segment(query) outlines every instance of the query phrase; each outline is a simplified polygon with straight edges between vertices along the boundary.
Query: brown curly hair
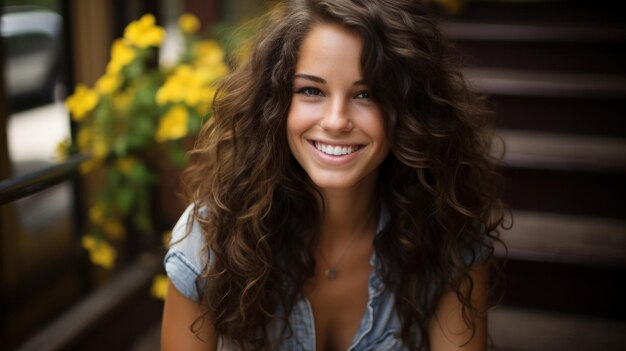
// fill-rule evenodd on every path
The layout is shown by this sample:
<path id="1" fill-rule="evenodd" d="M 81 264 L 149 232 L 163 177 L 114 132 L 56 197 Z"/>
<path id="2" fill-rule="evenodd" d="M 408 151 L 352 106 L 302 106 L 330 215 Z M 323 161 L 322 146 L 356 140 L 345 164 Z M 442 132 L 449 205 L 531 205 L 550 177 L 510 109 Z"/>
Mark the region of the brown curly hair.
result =
<path id="1" fill-rule="evenodd" d="M 482 99 L 469 92 L 461 74 L 448 57 L 448 47 L 434 22 L 426 16 L 415 0 L 297 0 L 278 5 L 265 19 L 264 30 L 259 34 L 250 59 L 226 78 L 217 93 L 214 104 L 214 118 L 205 125 L 191 154 L 192 163 L 183 176 L 189 200 L 197 206 L 193 218 L 201 224 L 211 262 L 197 281 L 205 318 L 210 319 L 218 335 L 232 340 L 242 349 L 264 350 L 276 345 L 267 335 L 266 326 L 274 319 L 286 320 L 306 281 L 314 274 L 315 260 L 311 250 L 321 220 L 315 187 L 290 152 L 286 135 L 286 120 L 292 96 L 292 82 L 300 45 L 312 26 L 318 23 L 336 23 L 359 33 L 363 39 L 361 63 L 365 81 L 384 116 L 391 151 L 380 167 L 379 192 L 391 215 L 389 222 L 375 239 L 374 248 L 380 264 L 377 268 L 386 286 L 396 297 L 396 309 L 401 321 L 403 342 L 410 349 L 424 348 L 428 343 L 428 321 L 433 315 L 437 300 L 447 288 L 455 291 L 462 305 L 465 323 L 472 328 L 477 310 L 470 300 L 472 280 L 469 274 L 471 264 L 464 257 L 480 248 L 491 258 L 505 211 L 499 196 L 500 183 L 495 161 L 489 155 L 491 137 Z M 420 335 L 420 345 L 414 345 L 416 333 Z M 279 310 L 286 311 L 285 316 L 275 314 Z"/>

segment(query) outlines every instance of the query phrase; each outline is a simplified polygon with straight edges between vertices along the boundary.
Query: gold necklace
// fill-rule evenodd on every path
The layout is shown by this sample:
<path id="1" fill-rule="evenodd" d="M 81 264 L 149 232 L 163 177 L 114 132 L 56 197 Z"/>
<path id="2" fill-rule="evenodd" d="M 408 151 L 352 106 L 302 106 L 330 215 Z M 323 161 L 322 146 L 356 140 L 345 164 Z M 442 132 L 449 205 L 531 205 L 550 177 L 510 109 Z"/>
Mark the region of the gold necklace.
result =
<path id="1" fill-rule="evenodd" d="M 341 263 L 345 257 L 347 253 L 348 253 L 358 237 L 355 233 L 354 237 L 339 259 L 335 265 L 331 265 L 320 251 L 320 256 L 326 264 L 328 268 L 324 270 L 324 274 L 328 279 L 333 280 L 337 278 L 339 274 L 338 267 Z"/>
<path id="2" fill-rule="evenodd" d="M 354 232 L 352 240 L 343 253 L 335 265 L 331 265 L 322 253 L 320 251 L 320 256 L 326 264 L 328 268 L 324 270 L 324 275 L 327 279 L 331 280 L 335 280 L 339 276 L 339 272 L 338 268 L 341 263 L 356 241 L 358 237 L 359 230 Z M 364 227 L 366 227 L 374 211 L 372 210 L 366 219 L 361 230 L 362 231 Z"/>

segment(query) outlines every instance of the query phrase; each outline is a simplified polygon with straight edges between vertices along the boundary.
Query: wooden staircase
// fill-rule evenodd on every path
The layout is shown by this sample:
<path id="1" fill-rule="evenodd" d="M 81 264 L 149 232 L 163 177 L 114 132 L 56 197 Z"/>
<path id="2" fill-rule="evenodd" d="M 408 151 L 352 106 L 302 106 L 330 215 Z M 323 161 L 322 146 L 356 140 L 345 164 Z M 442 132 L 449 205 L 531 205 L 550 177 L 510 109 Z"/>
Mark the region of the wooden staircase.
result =
<path id="1" fill-rule="evenodd" d="M 506 178 L 505 199 L 514 216 L 513 229 L 502 233 L 502 238 L 509 248 L 504 270 L 505 286 L 502 303 L 490 313 L 490 328 L 494 349 L 511 351 L 542 350 L 623 350 L 626 346 L 626 43 L 626 24 L 617 4 L 606 1 L 468 1 L 465 10 L 457 16 L 443 16 L 442 28 L 463 56 L 466 78 L 473 89 L 488 96 L 489 103 L 496 115 L 496 127 L 506 146 L 502 171 Z M 506 253 L 500 247 L 496 253 L 503 261 Z M 502 151 L 497 144 L 494 152 Z"/>

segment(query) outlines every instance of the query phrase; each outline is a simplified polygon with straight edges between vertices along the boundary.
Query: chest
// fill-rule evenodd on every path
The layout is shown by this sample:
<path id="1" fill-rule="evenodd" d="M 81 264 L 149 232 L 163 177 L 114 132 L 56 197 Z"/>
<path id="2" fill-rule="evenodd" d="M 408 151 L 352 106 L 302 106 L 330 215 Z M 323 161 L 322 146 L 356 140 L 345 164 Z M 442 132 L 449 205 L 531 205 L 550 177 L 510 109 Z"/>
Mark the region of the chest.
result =
<path id="1" fill-rule="evenodd" d="M 311 306 L 314 322 L 316 350 L 321 351 L 347 350 L 358 329 L 365 312 L 368 300 L 368 279 L 372 269 L 367 259 L 359 261 L 363 263 L 353 262 L 340 269 L 337 279 L 328 279 L 324 274 L 324 267 L 317 267 L 315 277 L 305 289 L 305 294 Z"/>

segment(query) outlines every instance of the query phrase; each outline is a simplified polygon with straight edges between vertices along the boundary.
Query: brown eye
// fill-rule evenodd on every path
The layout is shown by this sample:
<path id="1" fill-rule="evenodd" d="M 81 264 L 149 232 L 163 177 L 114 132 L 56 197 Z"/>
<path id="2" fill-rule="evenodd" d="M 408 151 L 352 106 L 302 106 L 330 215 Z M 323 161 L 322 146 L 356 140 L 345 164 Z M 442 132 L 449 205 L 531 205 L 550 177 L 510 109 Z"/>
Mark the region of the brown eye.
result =
<path id="1" fill-rule="evenodd" d="M 306 96 L 319 96 L 323 95 L 321 91 L 319 89 L 312 87 L 305 87 L 298 90 L 297 91 L 298 94 L 302 94 Z"/>
<path id="2" fill-rule="evenodd" d="M 364 99 L 368 99 L 370 98 L 370 94 L 369 91 L 365 90 L 358 93 L 355 97 L 356 98 Z"/>

